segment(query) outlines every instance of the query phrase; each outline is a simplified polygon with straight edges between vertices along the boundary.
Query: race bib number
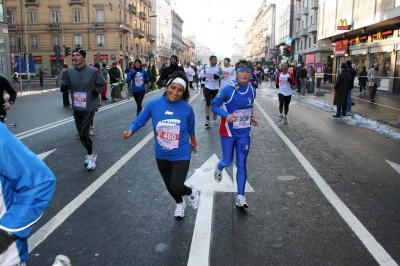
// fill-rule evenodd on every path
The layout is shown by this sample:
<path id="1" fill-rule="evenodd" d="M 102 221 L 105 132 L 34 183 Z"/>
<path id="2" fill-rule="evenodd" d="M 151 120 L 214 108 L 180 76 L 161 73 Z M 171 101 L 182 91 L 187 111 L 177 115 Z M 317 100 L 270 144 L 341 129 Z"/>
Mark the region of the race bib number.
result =
<path id="1" fill-rule="evenodd" d="M 210 81 L 214 81 L 214 75 L 212 74 L 207 74 L 206 77 L 207 80 Z"/>
<path id="2" fill-rule="evenodd" d="M 250 127 L 251 121 L 251 109 L 246 109 L 242 110 L 239 110 L 235 111 L 233 115 L 234 115 L 237 117 L 237 121 L 233 123 L 233 128 L 236 129 L 241 129 Z"/>
<path id="3" fill-rule="evenodd" d="M 84 92 L 74 92 L 73 97 L 73 101 L 75 106 L 79 107 L 86 108 L 87 96 L 88 95 Z"/>
<path id="4" fill-rule="evenodd" d="M 229 72 L 227 71 L 225 71 L 223 72 L 224 76 L 224 80 L 228 80 L 229 78 Z"/>
<path id="5" fill-rule="evenodd" d="M 175 125 L 160 123 L 158 123 L 156 129 L 157 143 L 161 146 L 165 148 L 172 149 L 174 149 L 179 147 L 180 132 L 180 127 L 179 125 Z"/>
<path id="6" fill-rule="evenodd" d="M 143 85 L 143 76 L 138 76 L 136 77 L 135 75 L 135 86 L 138 87 L 144 86 Z"/>

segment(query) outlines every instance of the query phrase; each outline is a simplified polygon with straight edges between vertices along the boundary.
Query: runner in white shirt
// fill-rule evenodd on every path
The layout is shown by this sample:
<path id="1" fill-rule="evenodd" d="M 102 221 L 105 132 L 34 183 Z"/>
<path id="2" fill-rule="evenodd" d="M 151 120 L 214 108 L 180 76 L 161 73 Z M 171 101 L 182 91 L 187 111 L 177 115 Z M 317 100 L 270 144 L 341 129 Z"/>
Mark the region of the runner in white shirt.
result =
<path id="1" fill-rule="evenodd" d="M 225 58 L 224 61 L 224 66 L 221 67 L 224 76 L 221 80 L 220 88 L 222 89 L 229 83 L 234 80 L 235 80 L 235 71 L 233 67 L 231 66 L 230 65 L 230 60 L 229 58 Z"/>
<path id="2" fill-rule="evenodd" d="M 288 72 L 289 65 L 287 62 L 283 62 L 285 63 L 282 63 L 282 72 L 277 73 L 276 83 L 276 87 L 278 90 L 279 106 L 279 110 L 280 114 L 277 122 L 281 122 L 283 118 L 284 123 L 287 124 L 287 116 L 291 99 L 292 91 L 292 86 L 296 86 L 296 81 L 295 77 L 293 73 Z M 283 106 L 284 108 L 284 115 L 282 114 L 283 110 Z"/>
<path id="3" fill-rule="evenodd" d="M 187 62 L 186 65 L 185 69 L 184 69 L 189 82 L 189 88 L 193 90 L 194 90 L 193 83 L 193 79 L 195 75 L 195 73 L 191 66 L 190 67 L 190 62 Z"/>

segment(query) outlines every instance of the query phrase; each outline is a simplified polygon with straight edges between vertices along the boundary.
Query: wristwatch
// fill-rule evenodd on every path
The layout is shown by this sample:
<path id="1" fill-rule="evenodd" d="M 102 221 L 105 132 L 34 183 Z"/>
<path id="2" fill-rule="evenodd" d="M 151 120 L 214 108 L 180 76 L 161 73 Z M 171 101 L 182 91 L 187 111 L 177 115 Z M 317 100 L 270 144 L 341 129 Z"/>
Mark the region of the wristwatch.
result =
<path id="1" fill-rule="evenodd" d="M 9 104 L 12 105 L 15 103 L 12 101 L 8 101 Z"/>

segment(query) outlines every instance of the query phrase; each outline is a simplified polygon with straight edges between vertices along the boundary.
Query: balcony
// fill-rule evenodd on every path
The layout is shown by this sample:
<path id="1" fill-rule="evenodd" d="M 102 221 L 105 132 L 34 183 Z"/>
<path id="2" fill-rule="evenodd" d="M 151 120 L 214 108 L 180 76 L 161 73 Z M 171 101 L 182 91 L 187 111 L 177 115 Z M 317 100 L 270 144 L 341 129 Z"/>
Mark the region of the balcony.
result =
<path id="1" fill-rule="evenodd" d="M 25 0 L 25 5 L 30 5 L 39 6 L 39 0 Z"/>
<path id="2" fill-rule="evenodd" d="M 93 28 L 105 28 L 105 23 L 103 22 L 97 22 L 93 23 Z"/>
<path id="3" fill-rule="evenodd" d="M 313 0 L 311 3 L 311 9 L 318 9 L 319 1 L 317 0 Z"/>
<path id="4" fill-rule="evenodd" d="M 16 30 L 17 29 L 17 25 L 15 24 L 8 24 L 8 29 L 11 30 Z"/>
<path id="5" fill-rule="evenodd" d="M 145 20 L 146 20 L 146 13 L 142 12 L 139 12 L 139 18 Z"/>
<path id="6" fill-rule="evenodd" d="M 147 37 L 147 41 L 151 42 L 155 42 L 155 36 L 150 34 L 148 34 Z"/>
<path id="7" fill-rule="evenodd" d="M 124 31 L 122 32 L 126 33 L 131 31 L 131 26 L 128 24 L 127 23 L 119 22 L 118 25 L 118 30 L 120 31 Z"/>
<path id="8" fill-rule="evenodd" d="M 315 23 L 311 25 L 308 27 L 308 33 L 316 33 L 317 31 L 318 25 Z"/>
<path id="9" fill-rule="evenodd" d="M 308 30 L 307 29 L 303 29 L 299 31 L 300 36 L 308 36 Z"/>
<path id="10" fill-rule="evenodd" d="M 133 32 L 135 37 L 137 37 L 141 39 L 145 37 L 146 37 L 146 35 L 144 31 L 139 29 L 135 29 Z"/>
<path id="11" fill-rule="evenodd" d="M 69 4 L 70 6 L 74 4 L 79 4 L 83 6 L 84 4 L 83 0 L 69 0 Z"/>
<path id="12" fill-rule="evenodd" d="M 292 34 L 293 38 L 294 39 L 300 39 L 300 37 L 299 32 L 295 32 Z"/>
<path id="13" fill-rule="evenodd" d="M 303 9 L 302 7 L 302 14 L 304 15 L 308 15 L 309 14 L 309 10 L 308 7 L 304 7 Z"/>
<path id="14" fill-rule="evenodd" d="M 50 30 L 54 29 L 59 30 L 61 26 L 61 24 L 59 23 L 51 23 L 49 24 L 49 28 Z"/>
<path id="15" fill-rule="evenodd" d="M 300 13 L 296 13 L 295 16 L 295 20 L 301 20 L 302 18 L 302 14 Z"/>
<path id="16" fill-rule="evenodd" d="M 134 14 L 138 13 L 137 12 L 137 10 L 136 6 L 132 5 L 134 4 L 129 4 L 129 13 Z"/>

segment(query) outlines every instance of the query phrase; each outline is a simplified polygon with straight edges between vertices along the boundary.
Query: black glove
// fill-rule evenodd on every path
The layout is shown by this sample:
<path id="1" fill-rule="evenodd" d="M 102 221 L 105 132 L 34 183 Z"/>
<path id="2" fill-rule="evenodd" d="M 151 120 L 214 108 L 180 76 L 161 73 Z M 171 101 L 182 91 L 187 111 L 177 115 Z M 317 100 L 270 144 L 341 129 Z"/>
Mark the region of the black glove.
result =
<path id="1" fill-rule="evenodd" d="M 148 80 L 143 82 L 145 83 L 143 84 L 146 84 L 150 81 Z"/>
<path id="2" fill-rule="evenodd" d="M 66 84 L 62 84 L 60 87 L 60 91 L 63 93 L 67 93 L 69 90 L 68 86 Z"/>
<path id="3" fill-rule="evenodd" d="M 292 84 L 292 81 L 290 77 L 287 79 L 290 84 Z"/>
<path id="4" fill-rule="evenodd" d="M 216 80 L 220 79 L 220 76 L 216 74 L 214 74 L 214 79 Z"/>
<path id="5" fill-rule="evenodd" d="M 206 77 L 203 77 L 202 79 L 203 83 L 206 79 Z"/>
<path id="6" fill-rule="evenodd" d="M 95 90 L 92 90 L 91 92 L 94 97 L 97 97 L 99 94 L 99 92 Z"/>
<path id="7" fill-rule="evenodd" d="M 14 241 L 16 236 L 10 233 L 9 233 L 2 229 L 0 229 L 0 254 L 4 252 Z"/>
<path id="8" fill-rule="evenodd" d="M 276 88 L 279 89 L 279 84 L 276 84 Z"/>

